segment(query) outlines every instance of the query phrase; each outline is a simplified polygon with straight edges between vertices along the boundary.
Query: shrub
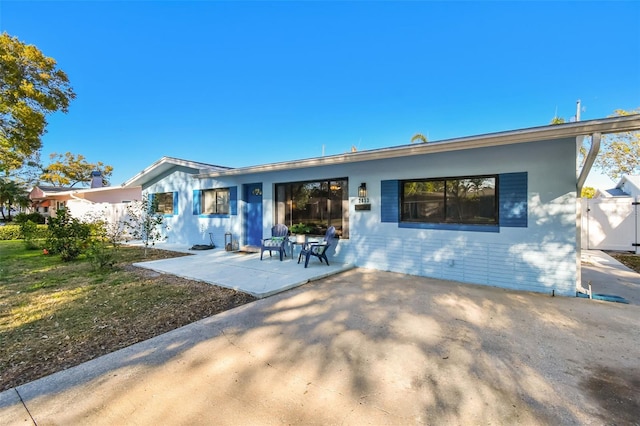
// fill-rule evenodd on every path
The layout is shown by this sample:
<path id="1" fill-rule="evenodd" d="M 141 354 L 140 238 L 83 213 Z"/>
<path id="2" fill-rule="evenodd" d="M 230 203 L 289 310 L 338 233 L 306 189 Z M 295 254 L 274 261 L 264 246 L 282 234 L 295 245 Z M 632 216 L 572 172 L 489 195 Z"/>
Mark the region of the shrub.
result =
<path id="1" fill-rule="evenodd" d="M 32 222 L 31 220 L 27 220 L 27 221 L 20 224 L 20 229 L 25 242 L 26 248 L 29 250 L 34 250 L 40 248 L 36 241 L 37 231 L 37 227 L 36 223 Z"/>
<path id="2" fill-rule="evenodd" d="M 18 225 L 7 225 L 3 226 L 0 226 L 0 240 L 13 240 L 21 238 L 22 236 L 20 228 Z"/>
<path id="3" fill-rule="evenodd" d="M 303 223 L 297 223 L 299 224 L 295 224 L 290 227 L 290 232 L 293 234 L 307 234 L 311 233 L 312 229 L 311 227 Z"/>
<path id="4" fill-rule="evenodd" d="M 37 212 L 27 214 L 25 213 L 18 213 L 12 220 L 18 224 L 26 223 L 28 220 L 36 224 L 45 224 L 46 221 L 45 216 Z"/>
<path id="5" fill-rule="evenodd" d="M 104 241 L 96 239 L 92 239 L 89 245 L 87 252 L 87 256 L 95 269 L 104 269 L 111 268 L 115 264 L 115 260 L 114 253 L 115 248 L 111 249 L 109 248 L 107 243 Z"/>
<path id="6" fill-rule="evenodd" d="M 89 243 L 92 228 L 90 224 L 80 222 L 78 219 L 72 217 L 70 213 L 65 209 L 59 209 L 54 217 L 49 218 L 49 237 L 47 240 L 47 246 L 50 252 L 60 254 L 62 261 L 70 261 L 76 259 L 87 247 Z"/>

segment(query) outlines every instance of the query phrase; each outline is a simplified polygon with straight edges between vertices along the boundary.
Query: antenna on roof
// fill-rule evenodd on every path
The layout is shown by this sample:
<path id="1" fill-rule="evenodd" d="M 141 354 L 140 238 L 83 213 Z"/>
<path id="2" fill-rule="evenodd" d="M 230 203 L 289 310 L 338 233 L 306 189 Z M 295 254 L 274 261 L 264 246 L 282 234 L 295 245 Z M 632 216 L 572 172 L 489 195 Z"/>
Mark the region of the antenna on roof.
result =
<path id="1" fill-rule="evenodd" d="M 581 101 L 579 98 L 576 103 L 576 122 L 580 121 L 581 105 Z"/>

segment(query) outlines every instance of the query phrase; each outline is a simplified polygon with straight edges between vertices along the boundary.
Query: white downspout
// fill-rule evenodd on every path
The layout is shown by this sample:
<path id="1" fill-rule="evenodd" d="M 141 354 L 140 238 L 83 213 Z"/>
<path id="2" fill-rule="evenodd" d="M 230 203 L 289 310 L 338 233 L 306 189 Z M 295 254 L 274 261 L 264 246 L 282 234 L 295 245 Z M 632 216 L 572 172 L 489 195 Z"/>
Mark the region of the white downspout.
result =
<path id="1" fill-rule="evenodd" d="M 584 163 L 577 178 L 576 191 L 577 189 L 576 208 L 576 265 L 577 269 L 576 280 L 576 290 L 581 293 L 590 294 L 590 289 L 585 289 L 582 285 L 581 262 L 582 238 L 582 209 L 581 194 L 584 184 L 599 151 L 601 139 L 601 133 L 594 133 L 589 151 L 586 156 Z M 577 148 L 579 149 L 582 142 L 583 136 L 576 137 Z"/>
<path id="2" fill-rule="evenodd" d="M 577 190 L 578 196 L 579 198 L 584 184 L 589 173 L 594 163 L 600 148 L 601 137 L 601 133 L 593 133 L 592 136 L 592 140 L 590 148 L 585 159 L 584 164 L 582 168 L 578 177 L 577 184 Z M 576 139 L 580 139 L 583 137 L 579 137 Z"/>

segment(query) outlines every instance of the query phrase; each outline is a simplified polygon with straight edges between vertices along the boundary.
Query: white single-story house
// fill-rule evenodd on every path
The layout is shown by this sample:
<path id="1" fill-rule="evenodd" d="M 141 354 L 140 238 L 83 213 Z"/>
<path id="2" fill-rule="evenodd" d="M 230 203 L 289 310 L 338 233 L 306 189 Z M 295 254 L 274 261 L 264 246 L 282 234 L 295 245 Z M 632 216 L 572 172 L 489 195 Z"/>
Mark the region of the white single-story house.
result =
<path id="1" fill-rule="evenodd" d="M 610 250 L 640 252 L 640 212 L 639 208 L 640 202 L 640 176 L 634 176 L 624 175 L 613 189 L 597 189 L 594 199 L 582 199 L 582 249 Z"/>
<path id="2" fill-rule="evenodd" d="M 517 130 L 434 142 L 414 144 L 240 168 L 229 168 L 165 157 L 126 182 L 123 187 L 142 187 L 143 195 L 155 197 L 158 208 L 166 216 L 168 242 L 188 245 L 209 243 L 210 232 L 217 246 L 222 246 L 228 233 L 243 246 L 257 246 L 275 224 L 307 224 L 320 235 L 330 226 L 335 226 L 339 238 L 330 255 L 332 260 L 362 267 L 471 283 L 563 295 L 574 295 L 580 286 L 580 205 L 577 197 L 598 151 L 600 135 L 640 129 L 640 116 L 636 115 Z M 583 138 L 591 136 L 593 145 L 582 170 L 577 170 L 577 152 Z"/>

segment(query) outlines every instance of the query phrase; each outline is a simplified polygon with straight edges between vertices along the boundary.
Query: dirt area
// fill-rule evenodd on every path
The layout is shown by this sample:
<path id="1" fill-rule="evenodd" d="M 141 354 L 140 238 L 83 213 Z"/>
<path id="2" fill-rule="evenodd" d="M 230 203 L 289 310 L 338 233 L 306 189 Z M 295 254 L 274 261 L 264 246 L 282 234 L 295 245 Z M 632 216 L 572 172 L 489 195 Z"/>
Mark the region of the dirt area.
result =
<path id="1" fill-rule="evenodd" d="M 93 324 L 89 329 L 89 333 L 84 332 L 65 336 L 57 335 L 55 331 L 45 333 L 38 331 L 39 344 L 35 347 L 30 343 L 14 346 L 0 374 L 0 391 L 24 384 L 44 376 L 60 371 L 186 325 L 255 300 L 253 296 L 230 289 L 223 288 L 166 274 L 161 274 L 127 264 L 120 266 L 121 270 L 126 271 L 129 282 L 137 282 L 145 288 L 160 286 L 166 289 L 167 294 L 177 294 L 178 296 L 155 301 L 136 313 L 132 314 L 140 302 L 128 308 L 130 315 L 114 309 L 113 315 L 104 314 L 106 300 L 99 303 L 94 300 L 95 310 Z M 57 315 L 51 315 L 45 322 L 54 324 L 57 329 L 64 327 L 68 324 Z M 35 330 L 27 328 L 16 332 L 22 335 L 16 339 L 26 341 Z M 154 253 L 154 259 L 181 256 L 172 252 L 163 253 L 158 249 Z"/>

